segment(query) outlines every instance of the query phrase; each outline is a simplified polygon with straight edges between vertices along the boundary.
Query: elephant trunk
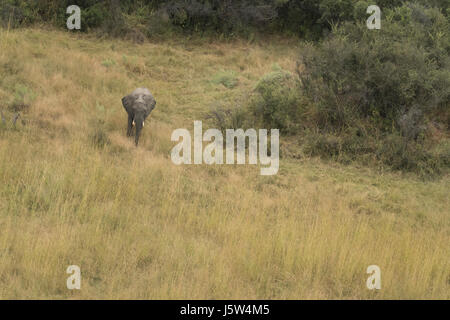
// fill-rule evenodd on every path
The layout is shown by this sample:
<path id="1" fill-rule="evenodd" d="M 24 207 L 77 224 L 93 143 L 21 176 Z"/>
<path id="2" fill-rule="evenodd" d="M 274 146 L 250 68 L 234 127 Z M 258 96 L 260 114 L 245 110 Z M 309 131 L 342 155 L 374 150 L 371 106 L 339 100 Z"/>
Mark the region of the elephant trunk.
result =
<path id="1" fill-rule="evenodd" d="M 141 115 L 137 115 L 135 118 L 136 131 L 135 138 L 135 142 L 136 146 L 138 146 L 138 142 L 140 137 L 141 131 L 143 127 L 144 117 Z"/>

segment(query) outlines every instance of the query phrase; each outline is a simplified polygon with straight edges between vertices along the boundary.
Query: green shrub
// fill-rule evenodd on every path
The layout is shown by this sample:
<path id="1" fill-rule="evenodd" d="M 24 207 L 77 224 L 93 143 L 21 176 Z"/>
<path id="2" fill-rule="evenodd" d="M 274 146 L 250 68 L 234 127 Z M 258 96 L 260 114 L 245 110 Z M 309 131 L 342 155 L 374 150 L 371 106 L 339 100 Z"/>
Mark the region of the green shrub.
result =
<path id="1" fill-rule="evenodd" d="M 232 71 L 221 71 L 216 74 L 213 78 L 212 82 L 215 84 L 221 84 L 226 87 L 226 88 L 231 89 L 237 86 L 239 81 L 236 72 Z"/>
<path id="2" fill-rule="evenodd" d="M 435 148 L 431 151 L 423 144 L 412 141 L 405 140 L 403 136 L 396 134 L 390 134 L 380 143 L 376 152 L 376 156 L 379 161 L 395 170 L 399 170 L 416 172 L 424 176 L 434 176 L 440 174 L 445 170 L 448 170 L 449 162 L 449 149 L 438 150 Z"/>
<path id="3" fill-rule="evenodd" d="M 302 84 L 301 94 L 311 105 L 305 121 L 316 125 L 316 133 L 305 141 L 305 149 L 308 154 L 335 158 L 342 161 L 364 159 L 371 159 L 395 169 L 431 174 L 440 173 L 448 164 L 446 152 L 433 152 L 442 141 L 437 142 L 428 138 L 427 122 L 441 123 L 440 128 L 448 128 L 448 107 L 450 103 L 450 44 L 449 21 L 439 10 L 418 5 L 406 4 L 391 10 L 385 10 L 381 30 L 368 30 L 364 23 L 346 23 L 333 29 L 331 36 L 318 45 L 305 45 L 301 59 L 305 69 L 298 73 Z"/>
<path id="4" fill-rule="evenodd" d="M 368 30 L 364 24 L 346 24 L 334 30 L 332 36 L 319 45 L 305 48 L 302 59 L 306 70 L 299 75 L 304 86 L 303 92 L 318 105 L 324 127 L 342 128 L 353 125 L 356 118 L 371 118 L 381 126 L 383 130 L 391 130 L 393 123 L 398 127 L 398 119 L 412 108 L 418 108 L 425 115 L 445 106 L 450 102 L 450 37 L 448 20 L 436 9 L 427 9 L 418 5 L 410 6 L 405 5 L 393 10 L 387 10 L 381 30 Z"/>
<path id="5" fill-rule="evenodd" d="M 8 4 L 4 3 L 6 4 L 0 4 L 0 26 L 1 26 L 5 28 L 16 28 L 23 24 L 25 18 L 24 15 L 23 10 L 15 6 Z"/>
<path id="6" fill-rule="evenodd" d="M 240 106 L 233 108 L 229 108 L 222 106 L 217 106 L 208 114 L 207 118 L 213 121 L 215 127 L 221 130 L 224 135 L 226 129 L 246 129 L 250 126 L 252 126 L 252 122 L 249 119 L 249 113 L 248 109 Z"/>
<path id="7" fill-rule="evenodd" d="M 427 129 L 429 123 L 440 123 L 439 130 L 448 130 L 448 107 L 450 103 L 450 48 L 449 21 L 439 10 L 418 5 L 406 4 L 400 7 L 385 11 L 381 30 L 369 30 L 363 21 L 355 23 L 346 23 L 334 27 L 329 37 L 320 43 L 304 45 L 299 70 L 299 81 L 288 72 L 277 70 L 263 77 L 257 84 L 250 105 L 255 126 L 261 125 L 268 128 L 279 128 L 284 135 L 296 135 L 306 155 L 331 158 L 344 163 L 355 161 L 379 165 L 397 170 L 412 171 L 425 175 L 436 175 L 448 169 L 449 164 L 445 138 L 438 141 L 431 139 Z M 358 11 L 366 4 L 361 1 L 353 14 L 357 17 Z"/>
<path id="8" fill-rule="evenodd" d="M 381 137 L 359 135 L 354 131 L 339 134 L 308 132 L 302 139 L 302 146 L 303 154 L 310 156 L 316 156 L 326 159 L 331 159 L 345 164 L 356 162 L 377 167 L 416 173 L 423 177 L 434 177 L 448 172 L 450 164 L 450 143 L 445 140 L 429 149 L 425 144 L 415 141 L 408 141 L 398 132 L 387 134 Z"/>
<path id="9" fill-rule="evenodd" d="M 30 88 L 25 85 L 19 83 L 15 85 L 14 92 L 14 96 L 13 94 L 12 100 L 9 104 L 8 109 L 13 112 L 20 112 L 25 111 L 30 108 L 31 104 L 35 100 L 36 96 L 36 95 Z"/>
<path id="10" fill-rule="evenodd" d="M 300 120 L 301 116 L 299 85 L 298 80 L 291 73 L 281 70 L 268 73 L 260 79 L 255 87 L 254 94 L 251 100 L 251 110 L 256 119 L 258 119 L 264 127 L 280 129 L 280 132 L 284 134 L 292 134 L 298 131 L 301 124 Z"/>
<path id="11" fill-rule="evenodd" d="M 108 17 L 108 10 L 103 3 L 100 2 L 84 9 L 83 11 L 82 22 L 82 29 L 85 30 L 89 28 L 97 28 L 103 25 L 105 21 Z"/>
<path id="12" fill-rule="evenodd" d="M 112 59 L 106 59 L 102 61 L 101 64 L 103 66 L 107 68 L 111 68 L 109 67 L 116 65 L 116 62 Z"/>

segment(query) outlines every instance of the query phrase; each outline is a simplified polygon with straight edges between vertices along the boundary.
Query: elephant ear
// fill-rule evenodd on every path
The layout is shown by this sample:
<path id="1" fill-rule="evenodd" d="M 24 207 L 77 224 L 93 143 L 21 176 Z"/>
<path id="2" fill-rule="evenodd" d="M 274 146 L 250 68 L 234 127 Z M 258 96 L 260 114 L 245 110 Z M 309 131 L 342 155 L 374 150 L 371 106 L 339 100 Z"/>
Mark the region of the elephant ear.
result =
<path id="1" fill-rule="evenodd" d="M 145 103 L 146 101 L 147 108 L 146 112 L 146 116 L 148 116 L 155 107 L 156 106 L 156 102 L 152 95 L 145 95 L 144 98 Z"/>
<path id="2" fill-rule="evenodd" d="M 132 95 L 128 95 L 122 98 L 122 102 L 123 106 L 127 112 L 127 113 L 131 113 L 132 111 L 132 107 L 134 103 L 135 99 L 136 98 Z"/>

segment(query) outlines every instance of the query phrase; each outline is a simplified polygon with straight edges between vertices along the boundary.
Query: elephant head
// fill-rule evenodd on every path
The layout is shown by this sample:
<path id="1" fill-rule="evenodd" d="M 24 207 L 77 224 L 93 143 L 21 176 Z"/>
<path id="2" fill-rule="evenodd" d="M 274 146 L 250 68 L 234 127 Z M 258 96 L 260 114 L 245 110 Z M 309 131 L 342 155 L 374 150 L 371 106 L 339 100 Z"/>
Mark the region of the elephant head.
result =
<path id="1" fill-rule="evenodd" d="M 130 136 L 132 135 L 132 129 L 134 125 L 136 127 L 135 140 L 136 147 L 138 143 L 142 128 L 144 127 L 144 122 L 156 105 L 156 101 L 149 90 L 145 88 L 138 88 L 128 95 L 122 98 L 122 103 L 124 107 L 128 114 L 128 122 L 127 135 Z"/>

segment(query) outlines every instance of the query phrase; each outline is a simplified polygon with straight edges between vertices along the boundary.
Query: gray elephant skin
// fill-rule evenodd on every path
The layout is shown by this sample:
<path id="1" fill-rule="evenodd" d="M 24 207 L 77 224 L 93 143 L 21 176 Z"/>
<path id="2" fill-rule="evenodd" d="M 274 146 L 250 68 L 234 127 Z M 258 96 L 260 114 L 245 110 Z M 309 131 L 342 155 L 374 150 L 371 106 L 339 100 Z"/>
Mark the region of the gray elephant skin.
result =
<path id="1" fill-rule="evenodd" d="M 135 143 L 137 147 L 140 135 L 146 119 L 149 115 L 156 105 L 156 101 L 150 91 L 146 88 L 138 88 L 130 94 L 122 98 L 122 102 L 123 106 L 128 114 L 128 119 L 127 136 L 132 136 L 132 130 L 134 126 L 136 127 L 135 138 Z"/>

